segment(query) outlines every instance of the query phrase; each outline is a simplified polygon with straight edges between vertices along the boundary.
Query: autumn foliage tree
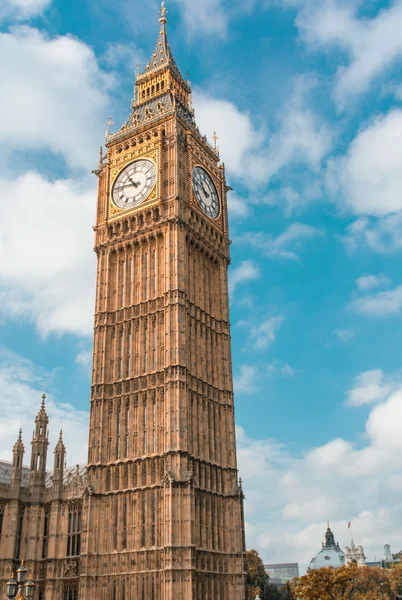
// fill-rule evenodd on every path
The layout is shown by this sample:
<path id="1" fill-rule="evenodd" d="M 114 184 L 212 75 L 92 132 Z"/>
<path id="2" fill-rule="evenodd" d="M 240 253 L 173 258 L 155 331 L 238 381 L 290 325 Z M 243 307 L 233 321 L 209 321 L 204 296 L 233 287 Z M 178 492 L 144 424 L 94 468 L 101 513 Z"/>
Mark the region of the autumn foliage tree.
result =
<path id="1" fill-rule="evenodd" d="M 396 595 L 402 593 L 402 566 L 395 566 L 391 571 L 379 568 L 359 567 L 352 565 L 336 569 L 329 567 L 311 571 L 305 575 L 293 581 L 291 585 L 293 596 L 299 600 L 394 600 Z"/>

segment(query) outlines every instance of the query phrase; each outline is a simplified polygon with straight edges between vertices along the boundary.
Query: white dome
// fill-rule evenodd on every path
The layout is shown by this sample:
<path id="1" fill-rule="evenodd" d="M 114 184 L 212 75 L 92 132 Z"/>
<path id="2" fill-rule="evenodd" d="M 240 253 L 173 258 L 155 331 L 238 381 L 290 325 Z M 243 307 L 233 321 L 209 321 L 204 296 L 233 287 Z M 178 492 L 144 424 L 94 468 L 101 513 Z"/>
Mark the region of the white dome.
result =
<path id="1" fill-rule="evenodd" d="M 344 553 L 340 549 L 336 547 L 325 547 L 311 560 L 310 565 L 310 570 L 314 570 L 319 569 L 323 567 L 331 567 L 337 568 L 345 564 Z"/>
<path id="2" fill-rule="evenodd" d="M 345 557 L 344 553 L 336 542 L 328 522 L 328 527 L 325 536 L 322 548 L 310 562 L 309 570 L 314 570 L 326 567 L 330 567 L 339 568 L 345 564 Z"/>

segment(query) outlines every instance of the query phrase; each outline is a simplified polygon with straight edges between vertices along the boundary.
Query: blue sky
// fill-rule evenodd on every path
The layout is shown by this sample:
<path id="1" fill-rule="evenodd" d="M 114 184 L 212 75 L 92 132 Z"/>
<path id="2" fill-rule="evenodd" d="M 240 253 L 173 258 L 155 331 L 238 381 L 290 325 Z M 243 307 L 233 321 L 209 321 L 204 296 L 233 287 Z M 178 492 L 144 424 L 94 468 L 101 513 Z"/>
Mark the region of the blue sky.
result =
<path id="1" fill-rule="evenodd" d="M 231 308 L 239 465 L 245 488 L 248 544 L 270 562 L 297 560 L 304 566 L 319 547 L 328 519 L 341 545 L 348 544 L 347 521 L 353 520 L 356 543 L 363 544 L 369 558 L 380 557 L 385 542 L 398 551 L 402 545 L 400 495 L 402 488 L 402 388 L 401 349 L 402 275 L 400 263 L 402 244 L 402 0 L 391 2 L 372 0 L 203 0 L 169 0 L 169 41 L 181 70 L 190 72 L 197 122 L 210 139 L 215 129 L 231 187 L 230 208 L 232 248 Z M 0 10 L 0 72 L 3 90 L 0 99 L 0 176 L 2 192 L 0 227 L 0 369 L 1 392 L 0 457 L 8 459 L 21 421 L 26 448 L 44 384 L 48 389 L 53 441 L 62 421 L 70 462 L 85 461 L 95 266 L 92 250 L 96 181 L 90 171 L 95 168 L 110 113 L 117 129 L 128 116 L 137 61 L 144 65 L 154 48 L 158 27 L 158 2 L 87 0 L 3 0 Z"/>

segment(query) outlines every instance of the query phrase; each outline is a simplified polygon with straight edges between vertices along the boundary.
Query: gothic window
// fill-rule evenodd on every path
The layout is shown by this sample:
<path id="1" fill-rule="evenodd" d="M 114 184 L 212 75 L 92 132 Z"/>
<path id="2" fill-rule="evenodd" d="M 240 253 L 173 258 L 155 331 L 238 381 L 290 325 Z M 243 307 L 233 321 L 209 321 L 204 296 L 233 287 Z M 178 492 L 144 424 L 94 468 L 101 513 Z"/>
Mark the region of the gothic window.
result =
<path id="1" fill-rule="evenodd" d="M 0 541 L 1 539 L 2 531 L 4 515 L 4 504 L 0 504 Z"/>
<path id="2" fill-rule="evenodd" d="M 44 516 L 43 536 L 42 545 L 42 559 L 45 559 L 47 556 L 48 535 L 49 533 L 49 511 L 45 509 Z"/>
<path id="3" fill-rule="evenodd" d="M 155 515 L 156 511 L 155 510 L 155 497 L 154 492 L 151 492 L 151 542 L 151 546 L 155 546 L 155 529 L 156 531 Z"/>
<path id="4" fill-rule="evenodd" d="M 147 408 L 146 395 L 144 394 L 143 415 L 143 453 L 145 454 L 147 451 Z"/>
<path id="5" fill-rule="evenodd" d="M 153 322 L 153 371 L 156 371 L 157 367 L 157 334 L 156 323 L 156 319 L 154 319 Z"/>
<path id="6" fill-rule="evenodd" d="M 63 600 L 78 600 L 78 583 L 76 582 L 66 582 L 65 584 L 64 582 L 63 595 Z"/>
<path id="7" fill-rule="evenodd" d="M 121 289 L 120 306 L 123 308 L 125 305 L 125 263 L 123 259 L 121 262 L 120 260 L 120 275 Z"/>
<path id="8" fill-rule="evenodd" d="M 69 507 L 68 520 L 67 551 L 67 557 L 80 556 L 81 536 L 81 506 L 77 505 L 72 505 Z"/>
<path id="9" fill-rule="evenodd" d="M 155 396 L 154 394 L 153 403 L 153 419 L 152 446 L 152 450 L 155 454 L 156 450 L 156 418 L 157 414 L 156 409 L 156 401 Z"/>
<path id="10" fill-rule="evenodd" d="M 157 257 L 156 250 L 154 250 L 153 253 L 153 297 L 156 298 L 157 292 Z"/>
<path id="11" fill-rule="evenodd" d="M 118 460 L 120 458 L 120 454 L 121 428 L 121 412 L 120 403 L 117 408 L 117 441 L 116 439 L 117 444 L 116 449 L 116 454 Z"/>
<path id="12" fill-rule="evenodd" d="M 118 498 L 114 498 L 114 511 L 113 532 L 113 537 L 114 549 L 117 549 L 118 535 Z"/>
<path id="13" fill-rule="evenodd" d="M 21 546 L 22 538 L 23 526 L 24 512 L 24 508 L 20 506 L 18 518 L 17 533 L 15 549 L 15 559 L 18 560 L 20 559 Z"/>
<path id="14" fill-rule="evenodd" d="M 116 580 L 113 580 L 112 593 L 112 600 L 116 600 L 117 596 L 116 595 Z"/>
<path id="15" fill-rule="evenodd" d="M 148 349 L 149 341 L 148 328 L 148 324 L 145 320 L 144 329 L 145 327 L 145 334 L 144 336 L 145 340 L 144 359 L 144 373 L 148 373 Z"/>
<path id="16" fill-rule="evenodd" d="M 127 365 L 127 376 L 130 377 L 131 375 L 131 366 L 132 340 L 132 336 L 131 327 L 128 332 L 128 346 Z"/>
<path id="17" fill-rule="evenodd" d="M 127 548 L 127 500 L 126 496 L 123 500 L 123 527 L 122 544 L 122 548 L 125 549 Z"/>
<path id="18" fill-rule="evenodd" d="M 147 529 L 146 522 L 146 492 L 143 492 L 142 499 L 142 505 L 141 509 L 142 515 L 142 528 L 141 543 L 142 547 L 146 547 L 146 527 Z"/>
<path id="19" fill-rule="evenodd" d="M 108 468 L 106 472 L 106 490 L 107 492 L 110 491 L 110 469 Z"/>
<path id="20" fill-rule="evenodd" d="M 145 254 L 145 300 L 148 301 L 149 297 L 149 254 L 147 251 Z"/>
<path id="21" fill-rule="evenodd" d="M 129 454 L 129 439 L 130 419 L 130 414 L 129 401 L 127 401 L 126 408 L 125 430 L 125 435 L 126 439 L 125 444 L 125 457 L 127 458 Z"/>
<path id="22" fill-rule="evenodd" d="M 131 257 L 128 262 L 128 273 L 129 293 L 129 306 L 131 306 L 133 302 L 132 291 L 133 293 L 133 272 L 132 274 L 133 261 Z"/>
<path id="23" fill-rule="evenodd" d="M 118 359 L 119 363 L 119 373 L 118 378 L 121 379 L 123 378 L 123 341 L 124 343 L 123 330 L 120 335 L 119 342 L 119 354 Z"/>

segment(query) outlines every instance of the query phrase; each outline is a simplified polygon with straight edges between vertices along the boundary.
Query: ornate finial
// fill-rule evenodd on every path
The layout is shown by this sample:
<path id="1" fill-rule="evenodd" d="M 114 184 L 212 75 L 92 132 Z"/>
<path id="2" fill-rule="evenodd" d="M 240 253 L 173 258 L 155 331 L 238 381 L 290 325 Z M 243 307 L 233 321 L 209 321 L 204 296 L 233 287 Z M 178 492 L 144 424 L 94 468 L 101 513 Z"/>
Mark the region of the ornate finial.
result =
<path id="1" fill-rule="evenodd" d="M 140 76 L 141 72 L 141 64 L 139 59 L 137 59 L 136 70 L 136 78 L 138 78 Z"/>
<path id="2" fill-rule="evenodd" d="M 21 441 L 22 441 L 22 426 L 19 431 L 19 433 L 18 440 Z"/>
<path id="3" fill-rule="evenodd" d="M 112 118 L 110 115 L 109 118 L 106 124 L 107 124 L 108 130 L 107 128 L 106 139 L 110 136 L 110 131 L 111 127 L 114 123 L 113 124 Z"/>
<path id="4" fill-rule="evenodd" d="M 214 141 L 214 147 L 216 151 L 217 149 L 217 142 L 219 138 L 219 137 L 216 132 L 215 130 L 213 135 L 212 138 Z"/>
<path id="5" fill-rule="evenodd" d="M 168 11 L 167 10 L 165 6 L 165 1 L 163 1 L 161 5 L 161 7 L 160 11 L 161 17 L 159 20 L 162 26 L 162 29 L 164 29 L 164 25 L 166 25 L 167 21 L 166 15 Z"/>
<path id="6" fill-rule="evenodd" d="M 62 442 L 63 440 L 63 432 L 61 428 L 59 436 L 59 441 Z"/>
<path id="7" fill-rule="evenodd" d="M 45 402 L 47 397 L 45 392 L 46 390 L 46 386 L 44 386 L 45 388 L 45 390 L 43 394 L 42 395 L 42 399 L 41 410 L 45 410 Z"/>

